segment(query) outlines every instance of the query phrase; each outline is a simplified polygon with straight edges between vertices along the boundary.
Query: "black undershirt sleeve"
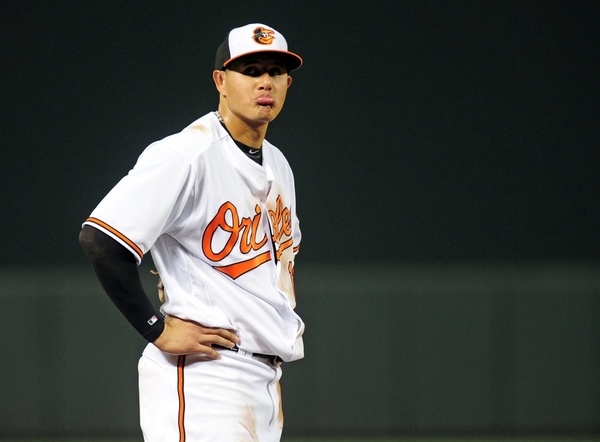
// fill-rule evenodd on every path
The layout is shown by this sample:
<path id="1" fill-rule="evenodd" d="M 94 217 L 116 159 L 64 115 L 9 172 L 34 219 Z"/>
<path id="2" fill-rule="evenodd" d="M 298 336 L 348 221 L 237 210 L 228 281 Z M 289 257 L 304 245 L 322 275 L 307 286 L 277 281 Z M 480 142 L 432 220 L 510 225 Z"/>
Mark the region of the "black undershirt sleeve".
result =
<path id="1" fill-rule="evenodd" d="M 135 259 L 131 252 L 111 237 L 96 228 L 85 225 L 79 236 L 79 240 L 105 292 L 135 329 L 148 341 L 152 342 L 158 338 L 164 329 L 164 322 L 161 314 L 157 312 L 144 291 Z"/>

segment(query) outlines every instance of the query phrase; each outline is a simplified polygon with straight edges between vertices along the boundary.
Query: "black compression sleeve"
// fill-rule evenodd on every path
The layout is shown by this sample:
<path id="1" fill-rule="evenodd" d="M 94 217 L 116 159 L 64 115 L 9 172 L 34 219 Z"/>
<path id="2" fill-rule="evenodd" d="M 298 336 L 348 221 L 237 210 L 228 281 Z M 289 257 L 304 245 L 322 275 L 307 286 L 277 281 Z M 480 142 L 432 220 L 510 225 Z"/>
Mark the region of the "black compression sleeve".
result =
<path id="1" fill-rule="evenodd" d="M 142 286 L 135 258 L 127 249 L 115 240 L 98 229 L 85 225 L 80 233 L 79 240 L 88 257 L 97 276 L 104 290 L 113 302 L 136 330 L 146 339 L 151 342 L 157 339 L 164 329 L 164 322 L 160 313 L 158 313 L 148 298 Z"/>

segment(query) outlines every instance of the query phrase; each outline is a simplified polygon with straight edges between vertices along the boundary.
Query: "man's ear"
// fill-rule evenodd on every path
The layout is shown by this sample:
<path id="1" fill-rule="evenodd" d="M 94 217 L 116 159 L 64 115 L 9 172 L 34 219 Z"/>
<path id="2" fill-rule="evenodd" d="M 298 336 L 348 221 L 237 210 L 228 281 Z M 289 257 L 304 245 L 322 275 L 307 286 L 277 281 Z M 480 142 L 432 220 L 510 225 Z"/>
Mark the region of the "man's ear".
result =
<path id="1" fill-rule="evenodd" d="M 287 88 L 289 88 L 291 86 L 292 82 L 292 77 L 288 75 L 287 84 Z"/>
<path id="2" fill-rule="evenodd" d="M 219 70 L 214 70 L 213 73 L 213 80 L 215 84 L 217 90 L 218 90 L 220 94 L 225 95 L 225 88 L 226 78 L 225 80 L 226 75 L 225 71 Z"/>

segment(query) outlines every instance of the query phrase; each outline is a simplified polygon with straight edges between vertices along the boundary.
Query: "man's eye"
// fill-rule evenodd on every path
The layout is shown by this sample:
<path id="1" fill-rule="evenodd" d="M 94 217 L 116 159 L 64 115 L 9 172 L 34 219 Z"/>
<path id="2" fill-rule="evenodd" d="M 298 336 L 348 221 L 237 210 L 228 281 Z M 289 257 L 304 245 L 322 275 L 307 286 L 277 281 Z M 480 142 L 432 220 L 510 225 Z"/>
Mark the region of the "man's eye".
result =
<path id="1" fill-rule="evenodd" d="M 257 68 L 253 67 L 246 67 L 243 72 L 244 75 L 251 76 L 258 76 L 260 75 L 260 71 Z"/>
<path id="2" fill-rule="evenodd" d="M 274 67 L 276 68 L 271 68 L 269 71 L 269 75 L 272 76 L 278 76 L 283 74 L 284 73 L 283 69 L 279 67 Z"/>
<path id="3" fill-rule="evenodd" d="M 285 73 L 285 69 L 279 66 L 265 68 L 254 66 L 247 66 L 242 69 L 241 73 L 246 76 L 257 77 L 262 76 L 266 72 L 272 77 L 281 75 Z"/>

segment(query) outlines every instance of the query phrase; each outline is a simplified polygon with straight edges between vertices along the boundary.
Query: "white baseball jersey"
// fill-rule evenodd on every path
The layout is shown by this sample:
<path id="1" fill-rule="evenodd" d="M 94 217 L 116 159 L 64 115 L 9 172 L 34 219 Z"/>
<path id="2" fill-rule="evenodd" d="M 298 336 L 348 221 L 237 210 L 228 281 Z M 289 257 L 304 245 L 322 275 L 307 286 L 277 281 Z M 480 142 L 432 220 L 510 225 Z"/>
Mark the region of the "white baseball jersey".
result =
<path id="1" fill-rule="evenodd" d="M 139 264 L 145 253 L 150 252 L 165 287 L 166 301 L 161 308 L 163 313 L 195 321 L 206 326 L 236 329 L 240 340 L 239 347 L 245 351 L 279 355 L 285 362 L 303 358 L 303 322 L 294 311 L 295 299 L 293 276 L 294 260 L 301 238 L 296 209 L 294 178 L 288 162 L 277 148 L 265 140 L 263 144 L 263 166 L 251 160 L 241 151 L 213 113 L 209 113 L 178 133 L 151 144 L 142 154 L 134 167 L 106 196 L 94 210 L 85 223 L 101 230 L 119 242 L 133 253 Z"/>

